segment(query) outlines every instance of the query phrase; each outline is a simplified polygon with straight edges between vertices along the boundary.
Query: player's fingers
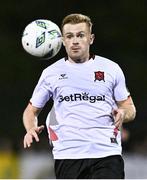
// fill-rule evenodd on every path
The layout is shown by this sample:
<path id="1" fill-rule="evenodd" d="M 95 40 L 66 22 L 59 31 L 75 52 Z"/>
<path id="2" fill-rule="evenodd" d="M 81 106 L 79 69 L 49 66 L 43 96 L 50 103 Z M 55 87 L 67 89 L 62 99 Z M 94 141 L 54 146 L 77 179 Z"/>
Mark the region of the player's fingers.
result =
<path id="1" fill-rule="evenodd" d="M 39 138 L 37 133 L 35 132 L 37 131 L 32 131 L 31 133 L 32 139 L 33 141 L 33 137 L 37 143 L 38 141 L 39 143 Z"/>
<path id="2" fill-rule="evenodd" d="M 31 143 L 27 141 L 24 140 L 24 148 L 30 147 L 31 145 Z"/>
<path id="3" fill-rule="evenodd" d="M 30 147 L 32 142 L 33 142 L 33 138 L 31 134 L 27 133 L 24 138 L 24 148 L 29 147 Z"/>
<path id="4" fill-rule="evenodd" d="M 115 123 L 114 123 L 116 128 L 121 129 L 121 128 L 123 121 L 122 117 L 120 116 L 116 118 Z"/>
<path id="5" fill-rule="evenodd" d="M 39 139 L 38 134 L 41 133 L 44 128 L 44 126 L 42 125 L 36 128 L 33 128 L 27 132 L 27 133 L 24 138 L 24 148 L 30 147 L 33 142 L 33 140 L 34 138 L 36 142 L 39 142 Z"/>
<path id="6" fill-rule="evenodd" d="M 114 117 L 114 124 L 118 123 L 120 119 L 120 115 L 118 114 L 117 113 Z"/>
<path id="7" fill-rule="evenodd" d="M 119 123 L 121 122 L 116 122 L 115 125 L 115 127 L 119 129 L 121 124 Z"/>
<path id="8" fill-rule="evenodd" d="M 24 143 L 23 141 L 24 145 L 24 148 L 30 147 L 31 145 L 29 141 L 24 138 Z"/>
<path id="9" fill-rule="evenodd" d="M 27 145 L 25 139 L 23 142 L 24 148 L 27 148 Z"/>
<path id="10" fill-rule="evenodd" d="M 44 125 L 42 125 L 38 127 L 38 133 L 41 133 L 44 128 Z"/>

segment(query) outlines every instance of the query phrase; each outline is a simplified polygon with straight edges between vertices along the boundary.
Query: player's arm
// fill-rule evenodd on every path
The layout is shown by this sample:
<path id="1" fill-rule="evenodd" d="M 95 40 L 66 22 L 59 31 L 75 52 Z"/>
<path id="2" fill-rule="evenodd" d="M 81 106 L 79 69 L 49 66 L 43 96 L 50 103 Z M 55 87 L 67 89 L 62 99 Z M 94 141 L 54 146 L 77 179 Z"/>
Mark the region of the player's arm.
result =
<path id="1" fill-rule="evenodd" d="M 38 122 L 37 118 L 39 114 L 41 111 L 41 109 L 39 108 L 34 107 L 31 103 L 29 103 L 25 110 L 23 114 L 23 123 L 26 130 L 26 135 L 24 137 L 24 148 L 30 147 L 33 142 L 34 138 L 37 143 L 39 140 L 38 134 L 42 132 L 41 131 L 45 128 L 44 127 L 43 125 L 39 126 L 38 127 Z"/>
<path id="2" fill-rule="evenodd" d="M 114 116 L 114 121 L 115 125 L 117 128 L 121 128 L 123 122 L 128 122 L 134 120 L 134 119 L 136 115 L 136 109 L 132 99 L 130 95 L 126 100 L 122 101 L 117 101 L 117 103 L 118 109 L 114 110 L 113 114 Z"/>

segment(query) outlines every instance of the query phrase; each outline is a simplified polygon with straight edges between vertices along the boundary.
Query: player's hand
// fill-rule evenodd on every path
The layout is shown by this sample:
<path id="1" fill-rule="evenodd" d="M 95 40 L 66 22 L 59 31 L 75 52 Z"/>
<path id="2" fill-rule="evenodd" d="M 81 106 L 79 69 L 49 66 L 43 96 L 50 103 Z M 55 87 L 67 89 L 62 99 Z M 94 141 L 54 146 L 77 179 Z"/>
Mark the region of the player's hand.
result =
<path id="1" fill-rule="evenodd" d="M 33 140 L 34 138 L 36 142 L 39 142 L 39 139 L 38 134 L 40 134 L 44 128 L 44 126 L 42 125 L 40 126 L 31 128 L 26 134 L 24 137 L 24 148 L 28 148 L 27 147 L 29 148 L 33 142 Z"/>
<path id="2" fill-rule="evenodd" d="M 122 126 L 123 120 L 124 122 L 125 115 L 125 111 L 122 109 L 115 109 L 117 110 L 113 110 L 113 114 L 114 122 L 115 127 L 119 129 L 120 130 Z"/>

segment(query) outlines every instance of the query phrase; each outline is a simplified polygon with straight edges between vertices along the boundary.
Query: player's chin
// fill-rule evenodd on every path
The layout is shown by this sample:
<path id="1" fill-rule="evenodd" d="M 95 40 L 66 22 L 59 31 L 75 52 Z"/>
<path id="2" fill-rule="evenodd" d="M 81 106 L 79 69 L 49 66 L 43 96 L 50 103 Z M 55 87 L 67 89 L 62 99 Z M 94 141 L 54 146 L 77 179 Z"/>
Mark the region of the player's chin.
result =
<path id="1" fill-rule="evenodd" d="M 81 62 L 83 58 L 82 57 L 79 53 L 72 53 L 72 55 L 70 57 L 73 61 L 78 63 L 79 62 L 80 63 Z"/>

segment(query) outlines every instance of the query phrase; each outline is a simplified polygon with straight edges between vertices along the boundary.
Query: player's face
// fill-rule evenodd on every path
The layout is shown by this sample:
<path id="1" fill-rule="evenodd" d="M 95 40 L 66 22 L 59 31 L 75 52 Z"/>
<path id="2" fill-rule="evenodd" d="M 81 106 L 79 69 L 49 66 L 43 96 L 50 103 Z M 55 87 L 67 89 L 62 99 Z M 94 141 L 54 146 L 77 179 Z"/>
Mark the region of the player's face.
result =
<path id="1" fill-rule="evenodd" d="M 76 24 L 65 24 L 63 28 L 63 44 L 65 47 L 66 51 L 68 55 L 69 60 L 73 62 L 84 62 L 88 60 L 89 58 L 89 50 L 90 46 L 93 42 L 94 36 L 95 35 L 91 34 L 90 30 L 86 23 L 80 23 Z"/>

